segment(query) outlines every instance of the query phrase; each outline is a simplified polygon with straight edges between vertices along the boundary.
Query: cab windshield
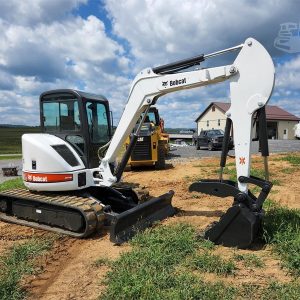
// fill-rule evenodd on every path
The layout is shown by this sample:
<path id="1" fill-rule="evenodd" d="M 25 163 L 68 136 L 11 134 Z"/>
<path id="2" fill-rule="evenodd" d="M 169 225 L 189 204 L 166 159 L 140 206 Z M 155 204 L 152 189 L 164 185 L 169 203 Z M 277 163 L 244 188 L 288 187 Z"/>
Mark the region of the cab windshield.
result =
<path id="1" fill-rule="evenodd" d="M 47 132 L 54 131 L 58 132 L 67 131 L 79 131 L 81 128 L 81 123 L 79 115 L 78 101 L 74 99 L 64 101 L 56 100 L 58 101 L 44 102 L 43 105 L 43 116 L 44 130 Z"/>
<path id="2" fill-rule="evenodd" d="M 151 112 L 152 111 L 148 112 L 148 113 L 144 121 L 144 125 L 146 123 L 153 123 L 155 125 L 159 125 L 157 124 L 156 123 L 156 117 L 155 112 Z M 140 122 L 142 119 L 144 115 L 144 112 L 139 119 L 137 123 L 137 124 L 140 123 Z"/>

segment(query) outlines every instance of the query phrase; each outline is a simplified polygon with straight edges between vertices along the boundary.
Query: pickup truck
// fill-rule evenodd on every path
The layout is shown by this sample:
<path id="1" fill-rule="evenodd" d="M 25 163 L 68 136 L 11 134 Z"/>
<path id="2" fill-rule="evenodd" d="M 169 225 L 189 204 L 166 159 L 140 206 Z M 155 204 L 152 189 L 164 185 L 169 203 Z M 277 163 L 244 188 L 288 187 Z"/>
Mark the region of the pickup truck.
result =
<path id="1" fill-rule="evenodd" d="M 224 130 L 214 129 L 212 130 L 203 130 L 199 133 L 201 134 L 195 138 L 195 145 L 197 150 L 200 150 L 201 146 L 206 148 L 210 151 L 217 149 L 221 149 L 222 147 L 223 140 L 224 136 Z M 234 147 L 232 138 L 230 136 L 229 149 L 230 150 L 234 148 L 232 147 Z"/>

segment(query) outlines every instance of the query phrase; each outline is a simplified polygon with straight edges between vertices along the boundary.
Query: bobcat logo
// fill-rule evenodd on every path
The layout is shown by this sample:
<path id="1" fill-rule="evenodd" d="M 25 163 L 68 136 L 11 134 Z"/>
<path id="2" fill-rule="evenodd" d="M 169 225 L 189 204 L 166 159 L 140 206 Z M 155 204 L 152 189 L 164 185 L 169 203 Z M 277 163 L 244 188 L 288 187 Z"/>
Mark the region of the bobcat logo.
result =
<path id="1" fill-rule="evenodd" d="M 168 81 L 163 81 L 162 84 L 163 87 L 166 87 L 168 85 Z"/>

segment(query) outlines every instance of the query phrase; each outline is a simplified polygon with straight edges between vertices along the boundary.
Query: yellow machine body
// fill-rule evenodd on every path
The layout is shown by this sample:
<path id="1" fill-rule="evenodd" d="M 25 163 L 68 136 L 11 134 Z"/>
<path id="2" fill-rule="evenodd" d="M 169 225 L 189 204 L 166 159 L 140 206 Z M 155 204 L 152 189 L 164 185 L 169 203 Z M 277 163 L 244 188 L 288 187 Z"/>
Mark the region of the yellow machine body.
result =
<path id="1" fill-rule="evenodd" d="M 159 116 L 158 109 L 152 106 L 147 116 L 144 123 L 142 126 L 137 142 L 129 159 L 128 165 L 132 167 L 147 166 L 154 166 L 158 169 L 165 169 L 165 159 L 168 153 L 169 149 L 169 135 L 164 132 L 164 122 Z M 130 142 L 130 135 L 125 142 L 125 147 L 127 148 Z"/>

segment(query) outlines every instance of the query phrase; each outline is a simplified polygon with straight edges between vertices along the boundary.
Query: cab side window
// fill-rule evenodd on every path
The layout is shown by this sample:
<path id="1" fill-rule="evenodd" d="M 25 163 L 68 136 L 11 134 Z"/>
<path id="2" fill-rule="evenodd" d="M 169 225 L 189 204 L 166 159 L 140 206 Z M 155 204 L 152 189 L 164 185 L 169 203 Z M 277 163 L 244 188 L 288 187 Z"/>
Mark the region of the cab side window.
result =
<path id="1" fill-rule="evenodd" d="M 88 124 L 89 133 L 92 143 L 101 144 L 107 143 L 109 140 L 109 126 L 107 117 L 106 106 L 101 103 L 93 102 L 91 101 L 86 103 L 86 108 Z"/>

